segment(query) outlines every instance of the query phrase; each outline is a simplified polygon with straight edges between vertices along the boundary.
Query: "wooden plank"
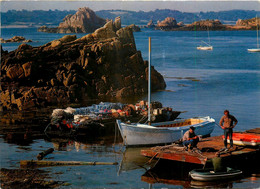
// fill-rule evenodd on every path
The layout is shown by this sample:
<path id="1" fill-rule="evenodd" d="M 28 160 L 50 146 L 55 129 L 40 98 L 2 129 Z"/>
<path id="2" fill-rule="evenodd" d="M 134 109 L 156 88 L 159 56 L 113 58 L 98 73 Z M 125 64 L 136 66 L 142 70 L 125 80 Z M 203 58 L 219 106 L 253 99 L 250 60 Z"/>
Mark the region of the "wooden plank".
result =
<path id="1" fill-rule="evenodd" d="M 168 152 L 164 153 L 165 152 L 159 152 L 151 150 L 147 149 L 149 150 L 141 150 L 141 155 L 148 157 L 152 157 L 157 158 L 171 160 L 185 162 L 189 163 L 200 164 L 204 165 L 206 163 L 207 159 L 207 158 L 198 155 L 187 153 L 189 152 L 176 152 L 176 151 L 172 153 Z"/>
<path id="2" fill-rule="evenodd" d="M 116 165 L 119 163 L 115 162 L 92 162 L 74 161 L 47 161 L 29 160 L 21 160 L 20 162 L 20 166 L 23 167 L 38 167 L 55 166 L 62 166 L 79 165 Z"/>
<path id="3" fill-rule="evenodd" d="M 176 147 L 176 145 L 170 145 L 162 147 L 155 147 L 145 150 L 141 150 L 141 155 L 149 157 L 164 159 L 183 162 L 198 164 L 205 164 L 207 160 L 209 160 L 217 156 L 220 157 L 220 156 L 224 158 L 229 157 L 232 159 L 234 159 L 240 155 L 252 156 L 255 152 L 259 153 L 259 148 L 243 147 L 237 146 L 233 149 L 226 152 L 217 153 L 224 147 L 224 143 L 222 138 L 222 134 L 221 136 L 217 136 L 206 138 L 201 141 L 198 143 L 198 147 L 202 152 L 203 153 L 189 152 L 184 150 L 183 147 Z M 250 130 L 250 132 L 254 132 L 256 133 L 260 132 L 260 128 L 255 128 L 257 129 Z"/>

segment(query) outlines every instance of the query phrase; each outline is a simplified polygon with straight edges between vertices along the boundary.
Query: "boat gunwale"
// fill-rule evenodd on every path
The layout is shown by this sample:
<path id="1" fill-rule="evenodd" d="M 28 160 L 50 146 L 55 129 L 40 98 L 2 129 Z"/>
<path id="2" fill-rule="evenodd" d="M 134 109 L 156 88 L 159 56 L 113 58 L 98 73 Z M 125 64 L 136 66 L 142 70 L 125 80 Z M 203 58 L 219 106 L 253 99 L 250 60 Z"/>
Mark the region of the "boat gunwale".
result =
<path id="1" fill-rule="evenodd" d="M 137 129 L 136 128 L 160 130 L 181 130 L 179 129 L 183 128 L 187 129 L 192 126 L 196 128 L 197 127 L 204 125 L 211 124 L 209 123 L 214 123 L 215 121 L 214 119 L 209 117 L 210 116 L 205 116 L 207 117 L 197 117 L 185 119 L 183 119 L 183 121 L 191 119 L 204 119 L 203 122 L 202 122 L 195 124 L 186 125 L 173 127 L 159 127 L 160 123 L 166 125 L 170 125 L 176 123 L 181 123 L 181 121 L 177 121 L 161 122 L 157 123 L 156 126 L 152 125 L 140 124 L 129 124 L 125 123 L 120 120 L 117 120 L 117 124 L 120 125 L 120 129 L 122 125 L 123 126 L 130 127 Z"/>

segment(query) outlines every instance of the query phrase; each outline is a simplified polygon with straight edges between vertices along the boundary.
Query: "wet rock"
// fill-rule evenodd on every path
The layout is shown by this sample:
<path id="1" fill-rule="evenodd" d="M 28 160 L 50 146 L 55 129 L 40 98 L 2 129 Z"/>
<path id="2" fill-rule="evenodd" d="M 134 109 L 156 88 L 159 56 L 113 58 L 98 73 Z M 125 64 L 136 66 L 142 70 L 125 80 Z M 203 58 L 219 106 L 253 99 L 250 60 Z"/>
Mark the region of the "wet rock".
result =
<path id="1" fill-rule="evenodd" d="M 7 169 L 3 168 L 0 170 L 1 180 L 1 187 L 4 188 L 53 188 L 61 186 L 65 182 L 60 182 L 51 180 L 47 180 L 48 175 L 45 171 L 37 169 Z"/>
<path id="2" fill-rule="evenodd" d="M 24 77 L 25 77 L 24 71 L 22 67 L 19 65 L 15 65 L 13 66 L 8 69 L 6 74 L 8 78 L 12 79 L 10 80 L 20 79 Z"/>
<path id="3" fill-rule="evenodd" d="M 102 39 L 106 39 L 115 37 L 117 36 L 114 29 L 113 21 L 110 21 L 103 26 L 105 27 L 102 27 L 96 30 L 93 34 L 94 38 Z"/>
<path id="4" fill-rule="evenodd" d="M 32 62 L 28 62 L 22 65 L 22 66 L 24 73 L 25 77 L 29 77 L 31 73 L 31 70 Z"/>
<path id="5" fill-rule="evenodd" d="M 31 42 L 33 41 L 29 39 L 29 41 L 27 38 L 27 41 L 24 37 L 20 36 L 15 36 L 9 39 L 5 40 L 2 38 L 0 38 L 0 42 L 3 43 L 8 43 L 21 42 L 26 43 Z"/>
<path id="6" fill-rule="evenodd" d="M 116 17 L 115 20 L 114 24 L 115 30 L 119 30 L 121 27 L 121 17 L 119 16 L 120 17 Z"/>

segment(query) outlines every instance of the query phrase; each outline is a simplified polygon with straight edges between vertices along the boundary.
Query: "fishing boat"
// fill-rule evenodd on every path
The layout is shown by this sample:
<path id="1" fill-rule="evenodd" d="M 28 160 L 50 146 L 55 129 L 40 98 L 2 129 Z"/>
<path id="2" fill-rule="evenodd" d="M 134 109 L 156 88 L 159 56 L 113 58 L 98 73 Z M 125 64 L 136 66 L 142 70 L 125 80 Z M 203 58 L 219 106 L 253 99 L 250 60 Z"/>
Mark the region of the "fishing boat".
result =
<path id="1" fill-rule="evenodd" d="M 149 36 L 149 40 L 148 73 L 148 117 L 147 124 L 135 123 L 125 123 L 120 120 L 115 121 L 117 124 L 124 142 L 124 146 L 137 146 L 163 144 L 171 143 L 178 140 L 182 138 L 183 134 L 188 130 L 190 126 L 194 126 L 196 128 L 195 133 L 202 136 L 209 135 L 214 130 L 215 120 L 209 117 L 210 116 L 204 117 L 199 117 L 186 119 L 182 119 L 175 121 L 161 122 L 155 123 L 151 123 L 151 39 Z"/>
<path id="2" fill-rule="evenodd" d="M 214 129 L 215 124 L 215 120 L 208 116 L 206 117 L 200 117 L 196 118 L 182 119 L 175 121 L 165 122 L 153 123 L 150 125 L 146 124 L 132 123 L 134 124 L 124 123 L 117 119 L 117 124 L 119 128 L 122 137 L 125 145 L 128 146 L 149 145 L 164 144 L 168 144 L 176 141 L 182 138 L 184 133 L 192 126 L 195 127 L 195 131 L 196 135 L 200 135 L 205 136 L 210 135 Z"/>
<path id="3" fill-rule="evenodd" d="M 205 46 L 206 45 L 202 46 L 197 47 L 198 50 L 213 50 L 213 46 L 211 45 L 210 44 L 210 39 L 209 32 L 209 28 L 208 31 L 208 43 L 203 41 L 201 42 L 207 45 Z"/>
<path id="4" fill-rule="evenodd" d="M 259 27 L 257 17 L 256 18 L 256 25 L 257 39 L 257 48 L 252 49 L 248 49 L 249 52 L 260 52 L 259 44 L 258 35 Z"/>
<path id="5" fill-rule="evenodd" d="M 234 144 L 242 146 L 256 146 L 260 145 L 260 135 L 253 134 L 247 133 L 233 133 L 232 137 L 233 141 Z M 229 137 L 228 136 L 227 141 L 229 144 L 230 142 Z M 224 136 L 222 136 L 223 138 L 224 140 Z"/>
<path id="6" fill-rule="evenodd" d="M 200 181 L 215 181 L 224 180 L 233 179 L 238 177 L 242 175 L 242 171 L 240 170 L 238 170 L 227 167 L 227 169 L 226 171 L 216 172 L 212 169 L 195 169 L 189 172 L 190 177 L 195 180 Z"/>

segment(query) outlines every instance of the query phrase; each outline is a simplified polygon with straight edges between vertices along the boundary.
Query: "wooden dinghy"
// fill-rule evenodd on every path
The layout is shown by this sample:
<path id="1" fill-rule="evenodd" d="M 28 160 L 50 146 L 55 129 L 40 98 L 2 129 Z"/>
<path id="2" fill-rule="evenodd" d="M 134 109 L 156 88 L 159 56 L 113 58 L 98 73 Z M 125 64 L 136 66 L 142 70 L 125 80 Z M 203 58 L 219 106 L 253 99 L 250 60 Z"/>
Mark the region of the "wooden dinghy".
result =
<path id="1" fill-rule="evenodd" d="M 260 145 L 260 135 L 258 135 L 250 133 L 233 133 L 232 137 L 233 141 L 234 144 L 242 146 L 256 146 Z M 230 143 L 229 136 L 227 140 L 228 142 L 229 143 Z M 222 136 L 223 138 L 224 140 L 224 136 Z"/>
<path id="2" fill-rule="evenodd" d="M 195 169 L 189 172 L 189 176 L 190 175 L 192 179 L 199 181 L 212 181 L 225 180 L 232 179 L 238 177 L 242 175 L 242 171 L 240 170 L 238 170 L 227 167 L 227 170 L 222 172 L 214 172 L 213 169 Z"/>

